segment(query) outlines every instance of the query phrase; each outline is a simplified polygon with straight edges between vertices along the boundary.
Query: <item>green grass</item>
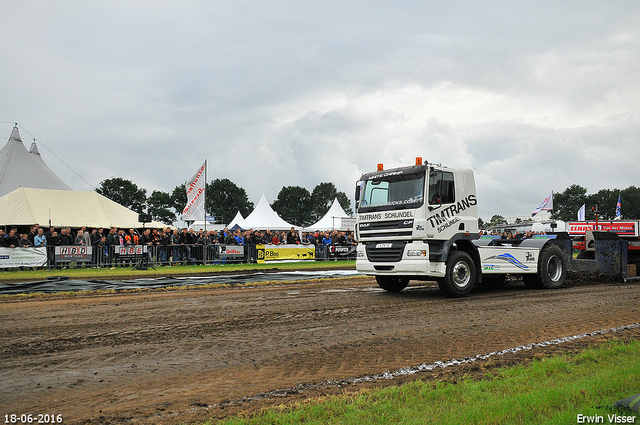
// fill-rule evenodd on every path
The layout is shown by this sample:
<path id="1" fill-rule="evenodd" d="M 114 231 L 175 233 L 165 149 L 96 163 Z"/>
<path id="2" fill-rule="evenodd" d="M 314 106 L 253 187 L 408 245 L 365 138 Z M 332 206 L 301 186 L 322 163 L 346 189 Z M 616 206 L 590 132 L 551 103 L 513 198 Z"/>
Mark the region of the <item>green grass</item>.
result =
<path id="1" fill-rule="evenodd" d="M 72 279 L 100 279 L 104 280 L 119 279 L 129 279 L 149 277 L 156 277 L 178 275 L 194 275 L 206 273 L 232 272 L 241 271 L 255 271 L 284 270 L 289 271 L 322 268 L 334 268 L 338 269 L 351 268 L 355 269 L 355 261 L 325 261 L 306 262 L 267 264 L 225 264 L 189 266 L 190 265 L 168 267 L 162 266 L 146 270 L 134 270 L 130 268 L 117 267 L 113 269 L 107 268 L 96 269 L 88 268 L 69 268 L 61 270 L 55 269 L 49 270 L 45 269 L 39 270 L 14 270 L 0 271 L 0 281 L 31 281 L 44 280 L 49 276 L 68 276 Z"/>
<path id="2" fill-rule="evenodd" d="M 614 340 L 595 348 L 588 348 L 576 354 L 550 357 L 535 361 L 529 365 L 503 369 L 482 380 L 464 379 L 456 383 L 415 381 L 409 384 L 376 390 L 367 390 L 354 395 L 333 396 L 301 403 L 293 407 L 271 408 L 252 418 L 232 417 L 221 422 L 228 425 L 253 424 L 452 424 L 576 424 L 578 413 L 587 416 L 600 415 L 609 424 L 607 414 L 634 415 L 629 410 L 613 410 L 607 407 L 615 401 L 640 392 L 640 341 L 623 342 Z M 640 423 L 639 417 L 635 414 L 635 423 Z"/>

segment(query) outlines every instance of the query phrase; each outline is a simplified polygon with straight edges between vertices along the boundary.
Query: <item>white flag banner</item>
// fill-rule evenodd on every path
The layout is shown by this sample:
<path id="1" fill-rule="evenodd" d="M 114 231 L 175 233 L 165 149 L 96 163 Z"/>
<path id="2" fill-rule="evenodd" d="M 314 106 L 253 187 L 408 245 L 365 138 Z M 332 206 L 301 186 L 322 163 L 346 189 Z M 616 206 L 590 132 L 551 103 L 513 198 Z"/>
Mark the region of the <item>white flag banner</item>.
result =
<path id="1" fill-rule="evenodd" d="M 585 205 L 587 204 L 583 204 L 583 206 L 578 210 L 577 215 L 578 221 L 585 221 Z"/>
<path id="2" fill-rule="evenodd" d="M 534 216 L 541 211 L 546 210 L 544 211 L 549 211 L 553 210 L 553 191 L 535 210 L 532 214 L 532 218 Z"/>
<path id="3" fill-rule="evenodd" d="M 187 198 L 187 204 L 182 213 L 182 220 L 187 221 L 205 220 L 205 201 L 206 169 L 207 162 L 206 160 L 198 170 L 186 184 Z"/>

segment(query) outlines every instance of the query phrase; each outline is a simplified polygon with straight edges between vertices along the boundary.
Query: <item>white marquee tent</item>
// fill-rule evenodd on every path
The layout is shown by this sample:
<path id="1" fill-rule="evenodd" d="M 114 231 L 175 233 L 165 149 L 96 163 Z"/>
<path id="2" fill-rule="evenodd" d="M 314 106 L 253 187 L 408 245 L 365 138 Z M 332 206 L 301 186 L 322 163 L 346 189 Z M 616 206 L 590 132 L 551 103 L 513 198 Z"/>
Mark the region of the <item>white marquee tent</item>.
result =
<path id="1" fill-rule="evenodd" d="M 241 211 L 238 211 L 235 216 L 232 220 L 226 227 L 230 229 L 234 227 L 236 225 L 244 221 L 244 218 L 240 212 Z"/>
<path id="2" fill-rule="evenodd" d="M 353 230 L 355 224 L 355 220 L 347 215 L 339 203 L 337 198 L 335 198 L 331 206 L 325 215 L 316 223 L 303 229 L 306 231 L 314 231 L 339 230 L 344 231 L 349 230 Z"/>
<path id="3" fill-rule="evenodd" d="M 20 187 L 62 190 L 66 190 L 71 191 L 72 189 L 58 177 L 54 173 L 45 163 L 41 157 L 37 147 L 35 141 L 31 144 L 30 150 L 27 150 L 22 141 L 17 126 L 14 127 L 7 143 L 0 151 L 0 197 L 5 195 Z"/>
<path id="4" fill-rule="evenodd" d="M 57 227 L 66 226 L 76 228 L 84 226 L 92 228 L 108 227 L 129 228 L 137 228 L 144 227 L 138 221 L 139 214 L 93 191 L 53 190 L 21 187 L 10 193 L 0 197 L 0 225 L 28 226 L 37 223 L 44 227 L 48 226 L 50 219 L 52 226 Z M 156 221 L 149 223 L 145 223 L 145 227 L 152 228 L 166 227 L 167 225 Z"/>
<path id="5" fill-rule="evenodd" d="M 261 199 L 248 217 L 244 220 L 238 223 L 239 227 L 246 230 L 250 229 L 261 230 L 289 230 L 293 227 L 299 231 L 301 227 L 292 225 L 284 220 L 275 213 L 267 201 L 264 195 L 262 195 Z"/>

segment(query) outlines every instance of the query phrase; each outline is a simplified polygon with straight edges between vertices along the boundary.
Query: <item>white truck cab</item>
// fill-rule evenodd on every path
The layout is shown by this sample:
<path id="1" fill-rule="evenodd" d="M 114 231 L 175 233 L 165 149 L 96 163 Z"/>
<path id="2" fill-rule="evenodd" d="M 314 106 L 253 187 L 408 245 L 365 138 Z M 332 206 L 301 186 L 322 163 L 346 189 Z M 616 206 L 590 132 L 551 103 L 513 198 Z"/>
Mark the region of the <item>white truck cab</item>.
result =
<path id="1" fill-rule="evenodd" d="M 507 273 L 537 275 L 540 252 L 550 239 L 517 241 L 513 240 L 508 244 L 493 240 L 479 240 L 476 188 L 472 169 L 451 169 L 416 158 L 416 165 L 386 170 L 379 163 L 378 171 L 364 174 L 356 185 L 356 237 L 358 241 L 356 267 L 359 272 L 374 275 L 380 287 L 394 293 L 405 288 L 411 280 L 436 280 L 444 292 L 453 296 L 466 295 L 477 282 L 503 282 Z M 556 245 L 552 262 L 554 285 L 546 283 L 546 287 L 563 285 L 566 274 L 566 255 Z M 530 286 L 541 286 L 538 280 L 529 279 Z"/>

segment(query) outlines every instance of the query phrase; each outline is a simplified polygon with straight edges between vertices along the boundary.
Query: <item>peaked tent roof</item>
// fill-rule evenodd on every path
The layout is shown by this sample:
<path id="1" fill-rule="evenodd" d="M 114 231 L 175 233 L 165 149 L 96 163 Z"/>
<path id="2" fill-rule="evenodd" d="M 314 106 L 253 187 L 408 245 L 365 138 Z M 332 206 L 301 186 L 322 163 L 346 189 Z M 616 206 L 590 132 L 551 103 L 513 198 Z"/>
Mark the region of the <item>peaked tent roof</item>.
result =
<path id="1" fill-rule="evenodd" d="M 317 222 L 309 227 L 305 227 L 304 231 L 315 231 L 334 230 L 332 229 L 341 230 L 348 230 L 346 229 L 341 229 L 341 218 L 350 218 L 344 211 L 338 201 L 337 196 L 333 202 L 331 206 L 325 215 Z"/>
<path id="2" fill-rule="evenodd" d="M 227 226 L 228 228 L 232 228 L 236 225 L 244 220 L 244 218 L 240 212 L 241 211 L 238 211 L 235 216 L 232 220 Z"/>
<path id="3" fill-rule="evenodd" d="M 245 220 L 237 224 L 243 229 L 270 230 L 289 230 L 293 227 L 300 230 L 300 226 L 295 226 L 287 222 L 277 215 L 270 206 L 263 194 L 260 200 L 254 209 Z"/>
<path id="4" fill-rule="evenodd" d="M 46 189 L 24 188 L 19 188 L 8 194 L 0 197 L 0 225 L 32 225 L 39 222 L 43 227 L 48 225 L 50 218 L 52 226 L 57 227 L 65 226 L 72 227 L 80 227 L 85 226 L 93 228 L 105 227 L 134 228 L 143 227 L 138 221 L 138 213 L 127 208 L 93 191 L 52 190 Z M 167 227 L 162 223 L 154 221 L 150 223 L 146 223 L 144 227 L 154 228 Z"/>
<path id="5" fill-rule="evenodd" d="M 27 150 L 22 141 L 17 127 L 14 127 L 7 143 L 0 151 L 0 197 L 5 195 L 20 187 L 63 190 L 72 190 L 68 185 L 55 175 L 42 159 L 35 143 L 32 143 L 30 150 Z"/>

